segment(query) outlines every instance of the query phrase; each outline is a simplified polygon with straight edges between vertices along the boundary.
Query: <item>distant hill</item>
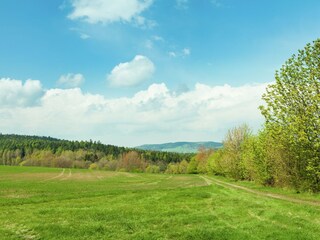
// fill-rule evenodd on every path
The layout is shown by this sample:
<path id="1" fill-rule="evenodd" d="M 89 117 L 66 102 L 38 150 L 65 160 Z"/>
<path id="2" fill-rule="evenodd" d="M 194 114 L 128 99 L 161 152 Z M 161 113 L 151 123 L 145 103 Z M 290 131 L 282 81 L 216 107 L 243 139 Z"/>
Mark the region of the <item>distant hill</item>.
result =
<path id="1" fill-rule="evenodd" d="M 222 143 L 216 142 L 176 142 L 172 143 L 154 144 L 147 144 L 139 146 L 136 147 L 136 148 L 145 150 L 160 151 L 172 152 L 183 153 L 194 153 L 198 151 L 199 147 L 201 147 L 217 149 L 222 147 Z"/>

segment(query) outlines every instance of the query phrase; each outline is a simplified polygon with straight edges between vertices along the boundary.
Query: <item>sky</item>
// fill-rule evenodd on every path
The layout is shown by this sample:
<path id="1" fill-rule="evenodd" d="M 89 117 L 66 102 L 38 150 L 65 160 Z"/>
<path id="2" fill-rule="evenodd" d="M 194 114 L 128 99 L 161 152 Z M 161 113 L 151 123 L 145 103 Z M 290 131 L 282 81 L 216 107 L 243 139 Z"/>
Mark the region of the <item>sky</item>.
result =
<path id="1" fill-rule="evenodd" d="M 274 74 L 290 56 L 310 42 L 320 37 L 320 1 L 315 0 L 130 0 L 0 0 L 0 133 L 9 133 L 46 136 L 72 140 L 99 140 L 104 143 L 131 147 L 143 144 L 182 141 L 222 141 L 228 129 L 246 123 L 255 131 L 262 127 L 263 119 L 258 108 L 263 103 L 261 97 L 267 85 L 274 81 Z"/>

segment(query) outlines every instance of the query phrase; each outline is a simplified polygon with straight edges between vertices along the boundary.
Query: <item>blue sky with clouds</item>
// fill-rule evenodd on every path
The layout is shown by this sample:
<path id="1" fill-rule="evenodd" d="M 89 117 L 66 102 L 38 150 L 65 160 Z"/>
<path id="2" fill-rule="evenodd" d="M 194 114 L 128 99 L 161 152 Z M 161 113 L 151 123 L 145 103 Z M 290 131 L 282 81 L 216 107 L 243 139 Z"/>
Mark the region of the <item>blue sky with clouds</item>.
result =
<path id="1" fill-rule="evenodd" d="M 47 0 L 2 0 L 0 4 L 0 132 L 44 135 L 72 139 L 94 139 L 109 143 L 130 146 L 138 144 L 185 140 L 191 141 L 208 140 L 222 140 L 227 129 L 242 122 L 247 122 L 256 130 L 263 122 L 257 109 L 265 84 L 272 81 L 275 70 L 280 68 L 284 61 L 304 45 L 320 36 L 320 2 L 316 0 L 241 0 Z"/>

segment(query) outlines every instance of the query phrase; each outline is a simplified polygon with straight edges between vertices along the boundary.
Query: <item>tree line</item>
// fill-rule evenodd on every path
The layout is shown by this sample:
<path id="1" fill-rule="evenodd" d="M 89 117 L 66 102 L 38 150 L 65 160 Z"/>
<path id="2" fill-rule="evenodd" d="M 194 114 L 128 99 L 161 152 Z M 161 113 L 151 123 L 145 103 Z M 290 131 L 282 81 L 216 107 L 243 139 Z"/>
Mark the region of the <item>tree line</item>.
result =
<path id="1" fill-rule="evenodd" d="M 100 141 L 72 141 L 64 140 L 48 137 L 31 136 L 8 134 L 0 134 L 0 164 L 5 165 L 37 166 L 52 167 L 77 168 L 85 168 L 139 172 L 165 172 L 167 165 L 174 162 L 189 161 L 194 154 L 188 154 L 143 150 L 102 144 Z"/>
<path id="2" fill-rule="evenodd" d="M 298 54 L 291 57 L 275 75 L 275 82 L 267 87 L 267 91 L 262 97 L 265 103 L 260 109 L 262 114 L 266 119 L 263 127 L 258 134 L 253 134 L 249 127 L 245 124 L 229 130 L 223 142 L 224 147 L 215 152 L 201 151 L 195 156 L 197 167 L 195 172 L 203 172 L 226 176 L 238 180 L 247 180 L 259 182 L 264 185 L 294 188 L 298 191 L 305 191 L 320 192 L 320 186 L 320 38 L 311 44 L 307 44 L 303 50 L 299 50 Z M 178 169 L 177 164 L 171 164 L 173 169 Z"/>

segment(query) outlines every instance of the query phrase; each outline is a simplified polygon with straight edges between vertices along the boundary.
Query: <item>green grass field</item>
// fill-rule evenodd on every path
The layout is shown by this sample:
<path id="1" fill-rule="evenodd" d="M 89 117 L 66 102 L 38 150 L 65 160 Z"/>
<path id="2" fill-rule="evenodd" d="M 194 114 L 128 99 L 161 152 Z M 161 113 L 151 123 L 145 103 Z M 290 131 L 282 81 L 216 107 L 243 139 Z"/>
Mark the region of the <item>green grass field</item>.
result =
<path id="1" fill-rule="evenodd" d="M 12 167 L 0 166 L 0 239 L 319 239 L 320 233 L 320 197 L 305 194 L 299 195 L 291 192 L 278 190 L 272 192 L 269 188 L 255 187 L 250 183 L 240 185 L 255 190 L 251 192 L 244 189 L 240 189 L 224 184 L 224 179 L 210 176 L 187 175 L 137 174 L 117 172 L 21 167 Z M 277 199 L 267 193 L 280 194 L 288 199 Z"/>

